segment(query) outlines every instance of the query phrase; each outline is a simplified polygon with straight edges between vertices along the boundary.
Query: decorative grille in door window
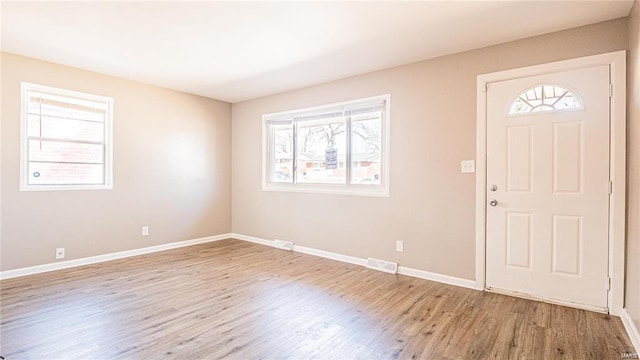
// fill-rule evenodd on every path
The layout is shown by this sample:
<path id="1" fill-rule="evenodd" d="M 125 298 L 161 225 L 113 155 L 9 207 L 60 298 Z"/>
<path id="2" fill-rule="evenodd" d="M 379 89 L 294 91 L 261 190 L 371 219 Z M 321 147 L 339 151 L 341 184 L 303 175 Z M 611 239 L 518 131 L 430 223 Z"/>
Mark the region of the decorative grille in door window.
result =
<path id="1" fill-rule="evenodd" d="M 508 115 L 515 115 L 539 112 L 555 111 L 578 110 L 583 108 L 582 102 L 574 92 L 562 86 L 554 85 L 538 85 L 523 92 L 510 104 Z"/>

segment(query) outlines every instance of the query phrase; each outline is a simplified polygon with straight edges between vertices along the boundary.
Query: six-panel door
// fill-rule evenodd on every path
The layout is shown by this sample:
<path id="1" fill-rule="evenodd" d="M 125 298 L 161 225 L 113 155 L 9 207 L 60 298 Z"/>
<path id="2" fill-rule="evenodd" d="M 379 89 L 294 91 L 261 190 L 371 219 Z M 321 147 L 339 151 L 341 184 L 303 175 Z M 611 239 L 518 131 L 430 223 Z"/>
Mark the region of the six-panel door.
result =
<path id="1" fill-rule="evenodd" d="M 585 305 L 607 310 L 608 254 L 609 152 L 609 65 L 490 83 L 487 92 L 487 250 L 486 287 L 525 294 L 535 297 Z"/>

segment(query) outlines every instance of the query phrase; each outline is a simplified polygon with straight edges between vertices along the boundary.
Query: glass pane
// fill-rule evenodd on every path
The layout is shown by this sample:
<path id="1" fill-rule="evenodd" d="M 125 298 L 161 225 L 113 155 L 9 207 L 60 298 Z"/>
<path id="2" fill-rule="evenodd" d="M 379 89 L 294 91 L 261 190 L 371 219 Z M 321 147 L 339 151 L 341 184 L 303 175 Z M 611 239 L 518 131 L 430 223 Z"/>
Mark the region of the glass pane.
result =
<path id="1" fill-rule="evenodd" d="M 578 100 L 572 93 L 568 92 L 561 98 L 559 100 L 555 105 L 555 108 L 560 110 L 569 109 L 581 108 L 581 106 Z"/>
<path id="2" fill-rule="evenodd" d="M 351 154 L 352 165 L 351 172 L 351 184 L 381 184 L 381 149 L 382 111 L 369 113 L 356 115 L 351 118 Z"/>
<path id="3" fill-rule="evenodd" d="M 531 111 L 531 106 L 521 98 L 519 98 L 513 102 L 508 113 L 511 114 L 527 113 Z"/>
<path id="4" fill-rule="evenodd" d="M 28 184 L 33 185 L 65 185 L 88 184 L 104 184 L 104 169 L 103 165 L 95 164 L 75 164 L 53 163 L 41 163 L 29 162 Z"/>
<path id="5" fill-rule="evenodd" d="M 41 137 L 75 140 L 102 142 L 104 141 L 104 123 L 90 122 L 86 121 L 62 119 L 42 116 L 40 121 L 41 123 Z M 29 124 L 29 128 L 31 128 L 32 124 Z"/>
<path id="6" fill-rule="evenodd" d="M 346 156 L 346 122 L 344 117 L 336 117 L 327 119 L 299 122 L 297 126 L 297 149 L 297 183 L 336 184 L 346 184 L 345 160 Z"/>
<path id="7" fill-rule="evenodd" d="M 103 163 L 104 153 L 104 145 L 61 142 L 56 142 L 33 140 L 29 140 L 29 161 L 71 162 L 93 163 L 98 164 Z"/>
<path id="8" fill-rule="evenodd" d="M 27 118 L 27 120 L 28 136 L 39 137 L 41 136 L 41 125 L 40 116 L 38 115 L 33 115 L 29 114 Z"/>
<path id="9" fill-rule="evenodd" d="M 293 129 L 292 125 L 271 125 L 273 137 L 272 140 L 272 157 L 271 162 L 272 166 L 271 173 L 271 181 L 274 182 L 291 183 L 293 180 Z"/>

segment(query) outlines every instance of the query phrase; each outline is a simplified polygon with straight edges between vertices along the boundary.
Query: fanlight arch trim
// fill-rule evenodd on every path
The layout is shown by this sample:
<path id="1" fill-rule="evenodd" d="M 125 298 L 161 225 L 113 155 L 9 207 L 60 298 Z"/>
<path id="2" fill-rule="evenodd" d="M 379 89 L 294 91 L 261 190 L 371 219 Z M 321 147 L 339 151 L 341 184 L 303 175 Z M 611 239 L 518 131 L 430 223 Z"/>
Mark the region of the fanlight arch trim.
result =
<path id="1" fill-rule="evenodd" d="M 517 96 L 512 102 L 509 107 L 508 116 L 532 113 L 560 111 L 572 111 L 584 109 L 582 100 L 576 92 L 563 85 L 551 84 L 537 85 L 526 90 Z"/>

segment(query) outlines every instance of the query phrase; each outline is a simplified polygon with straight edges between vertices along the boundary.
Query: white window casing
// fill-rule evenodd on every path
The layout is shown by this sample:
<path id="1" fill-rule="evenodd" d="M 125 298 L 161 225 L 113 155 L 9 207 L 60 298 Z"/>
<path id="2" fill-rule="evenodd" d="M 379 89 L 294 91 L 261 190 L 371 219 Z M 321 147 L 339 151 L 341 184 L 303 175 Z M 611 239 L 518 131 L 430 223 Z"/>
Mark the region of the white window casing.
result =
<path id="1" fill-rule="evenodd" d="M 20 170 L 20 191 L 84 190 L 112 189 L 112 169 L 113 165 L 112 146 L 113 98 L 23 82 L 21 86 L 21 147 Z"/>
<path id="2" fill-rule="evenodd" d="M 387 94 L 378 96 L 309 108 L 262 115 L 263 146 L 262 173 L 262 191 L 304 192 L 389 197 L 390 94 Z"/>

